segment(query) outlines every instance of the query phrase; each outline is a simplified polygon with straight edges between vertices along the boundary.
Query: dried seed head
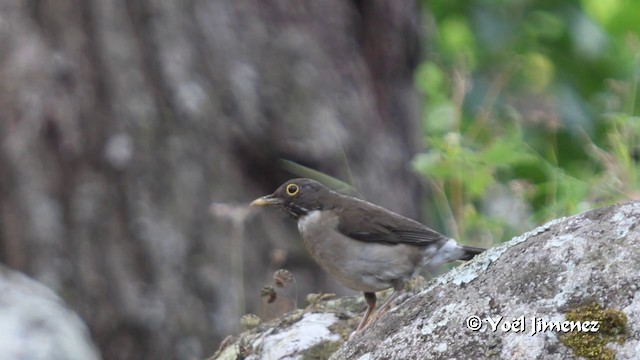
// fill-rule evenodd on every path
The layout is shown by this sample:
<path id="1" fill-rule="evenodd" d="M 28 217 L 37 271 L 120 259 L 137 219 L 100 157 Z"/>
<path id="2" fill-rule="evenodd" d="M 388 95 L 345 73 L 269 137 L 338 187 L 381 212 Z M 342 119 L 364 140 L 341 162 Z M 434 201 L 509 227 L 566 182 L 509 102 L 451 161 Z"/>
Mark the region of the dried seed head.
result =
<path id="1" fill-rule="evenodd" d="M 287 284 L 294 281 L 295 280 L 294 276 L 289 270 L 283 269 L 279 269 L 274 273 L 273 278 L 275 285 L 279 287 L 283 287 Z"/>
<path id="2" fill-rule="evenodd" d="M 309 305 L 314 305 L 326 300 L 333 298 L 337 295 L 333 293 L 311 293 L 306 296 L 306 300 Z"/>
<path id="3" fill-rule="evenodd" d="M 267 302 L 268 303 L 272 303 L 276 300 L 277 296 L 277 294 L 274 287 L 270 286 L 265 286 L 261 289 L 260 293 L 262 297 L 268 297 Z"/>
<path id="4" fill-rule="evenodd" d="M 241 317 L 240 322 L 241 326 L 246 330 L 248 330 L 254 328 L 260 324 L 261 320 L 257 315 L 253 314 L 246 314 Z"/>
<path id="5" fill-rule="evenodd" d="M 249 356 L 253 353 L 253 347 L 246 338 L 241 338 L 238 344 L 239 358 L 243 359 Z"/>

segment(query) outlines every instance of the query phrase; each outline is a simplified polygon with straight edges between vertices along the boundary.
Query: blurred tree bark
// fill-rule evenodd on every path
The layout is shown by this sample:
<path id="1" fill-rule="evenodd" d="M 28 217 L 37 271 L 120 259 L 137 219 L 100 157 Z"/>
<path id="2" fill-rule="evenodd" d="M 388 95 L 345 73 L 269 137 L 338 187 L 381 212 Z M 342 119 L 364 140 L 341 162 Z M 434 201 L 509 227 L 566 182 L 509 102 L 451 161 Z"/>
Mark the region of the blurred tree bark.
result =
<path id="1" fill-rule="evenodd" d="M 210 203 L 244 203 L 273 189 L 292 174 L 279 167 L 278 159 L 289 159 L 353 183 L 365 197 L 407 215 L 418 216 L 418 183 L 407 166 L 418 146 L 417 96 L 412 85 L 412 72 L 418 56 L 417 11 L 414 2 L 384 1 L 219 1 L 7 0 L 0 7 L 0 259 L 5 265 L 29 274 L 57 291 L 87 323 L 105 359 L 192 358 L 211 353 L 223 335 L 237 331 L 238 316 L 245 311 L 261 312 L 258 291 L 276 267 L 287 266 L 302 278 L 300 291 L 327 290 L 323 277 L 301 256 L 290 226 L 277 218 L 253 217 L 241 207 L 219 207 L 212 217 Z M 286 256 L 268 256 L 277 248 Z"/>

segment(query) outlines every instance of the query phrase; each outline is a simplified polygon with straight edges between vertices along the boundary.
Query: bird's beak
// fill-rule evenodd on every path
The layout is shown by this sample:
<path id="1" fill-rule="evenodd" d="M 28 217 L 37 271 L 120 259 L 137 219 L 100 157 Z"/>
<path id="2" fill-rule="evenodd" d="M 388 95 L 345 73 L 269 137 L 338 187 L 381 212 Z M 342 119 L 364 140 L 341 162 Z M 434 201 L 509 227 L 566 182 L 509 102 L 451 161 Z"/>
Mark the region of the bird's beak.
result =
<path id="1" fill-rule="evenodd" d="M 255 200 L 249 205 L 254 206 L 259 206 L 276 205 L 280 205 L 281 201 L 277 198 L 272 195 L 266 195 Z"/>

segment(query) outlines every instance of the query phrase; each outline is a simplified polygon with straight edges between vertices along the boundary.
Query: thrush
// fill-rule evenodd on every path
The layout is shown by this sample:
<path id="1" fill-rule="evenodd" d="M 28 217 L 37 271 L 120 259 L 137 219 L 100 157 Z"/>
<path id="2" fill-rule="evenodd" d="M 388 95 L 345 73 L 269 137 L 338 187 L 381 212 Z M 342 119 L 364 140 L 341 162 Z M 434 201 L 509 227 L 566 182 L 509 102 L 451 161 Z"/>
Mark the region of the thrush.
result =
<path id="1" fill-rule="evenodd" d="M 274 192 L 253 201 L 251 206 L 278 206 L 297 221 L 300 234 L 309 252 L 322 268 L 341 284 L 351 289 L 363 292 L 368 306 L 355 332 L 365 329 L 376 306 L 376 292 L 392 288 L 393 292 L 379 310 L 376 319 L 384 312 L 403 290 L 405 282 L 425 269 L 432 270 L 448 262 L 459 260 L 469 260 L 486 249 L 464 246 L 418 222 L 366 201 L 338 193 L 311 179 L 300 178 L 287 181 Z"/>

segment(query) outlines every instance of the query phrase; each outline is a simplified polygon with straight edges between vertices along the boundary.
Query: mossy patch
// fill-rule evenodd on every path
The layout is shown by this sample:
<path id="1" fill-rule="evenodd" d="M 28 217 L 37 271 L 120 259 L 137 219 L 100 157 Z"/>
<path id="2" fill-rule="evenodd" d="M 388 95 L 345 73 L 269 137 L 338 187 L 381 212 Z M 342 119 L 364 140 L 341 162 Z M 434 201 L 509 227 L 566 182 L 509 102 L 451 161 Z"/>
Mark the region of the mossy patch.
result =
<path id="1" fill-rule="evenodd" d="M 331 332 L 339 335 L 343 341 L 347 341 L 350 337 L 357 327 L 361 318 L 356 316 L 348 319 L 343 319 L 343 321 L 339 321 L 328 327 Z"/>
<path id="2" fill-rule="evenodd" d="M 337 351 L 340 346 L 342 345 L 342 341 L 334 341 L 336 342 L 327 341 L 316 345 L 305 352 L 302 358 L 304 360 L 325 360 L 329 358 L 333 353 Z"/>
<path id="3" fill-rule="evenodd" d="M 565 313 L 565 317 L 567 321 L 581 322 L 590 321 L 598 321 L 599 327 L 598 332 L 570 332 L 560 336 L 560 342 L 565 346 L 571 349 L 575 355 L 583 357 L 589 360 L 611 360 L 615 359 L 615 354 L 613 350 L 605 346 L 609 343 L 614 343 L 623 344 L 629 335 L 628 322 L 627 316 L 622 311 L 614 309 L 605 309 L 598 304 L 594 304 L 588 305 L 573 309 Z"/>

